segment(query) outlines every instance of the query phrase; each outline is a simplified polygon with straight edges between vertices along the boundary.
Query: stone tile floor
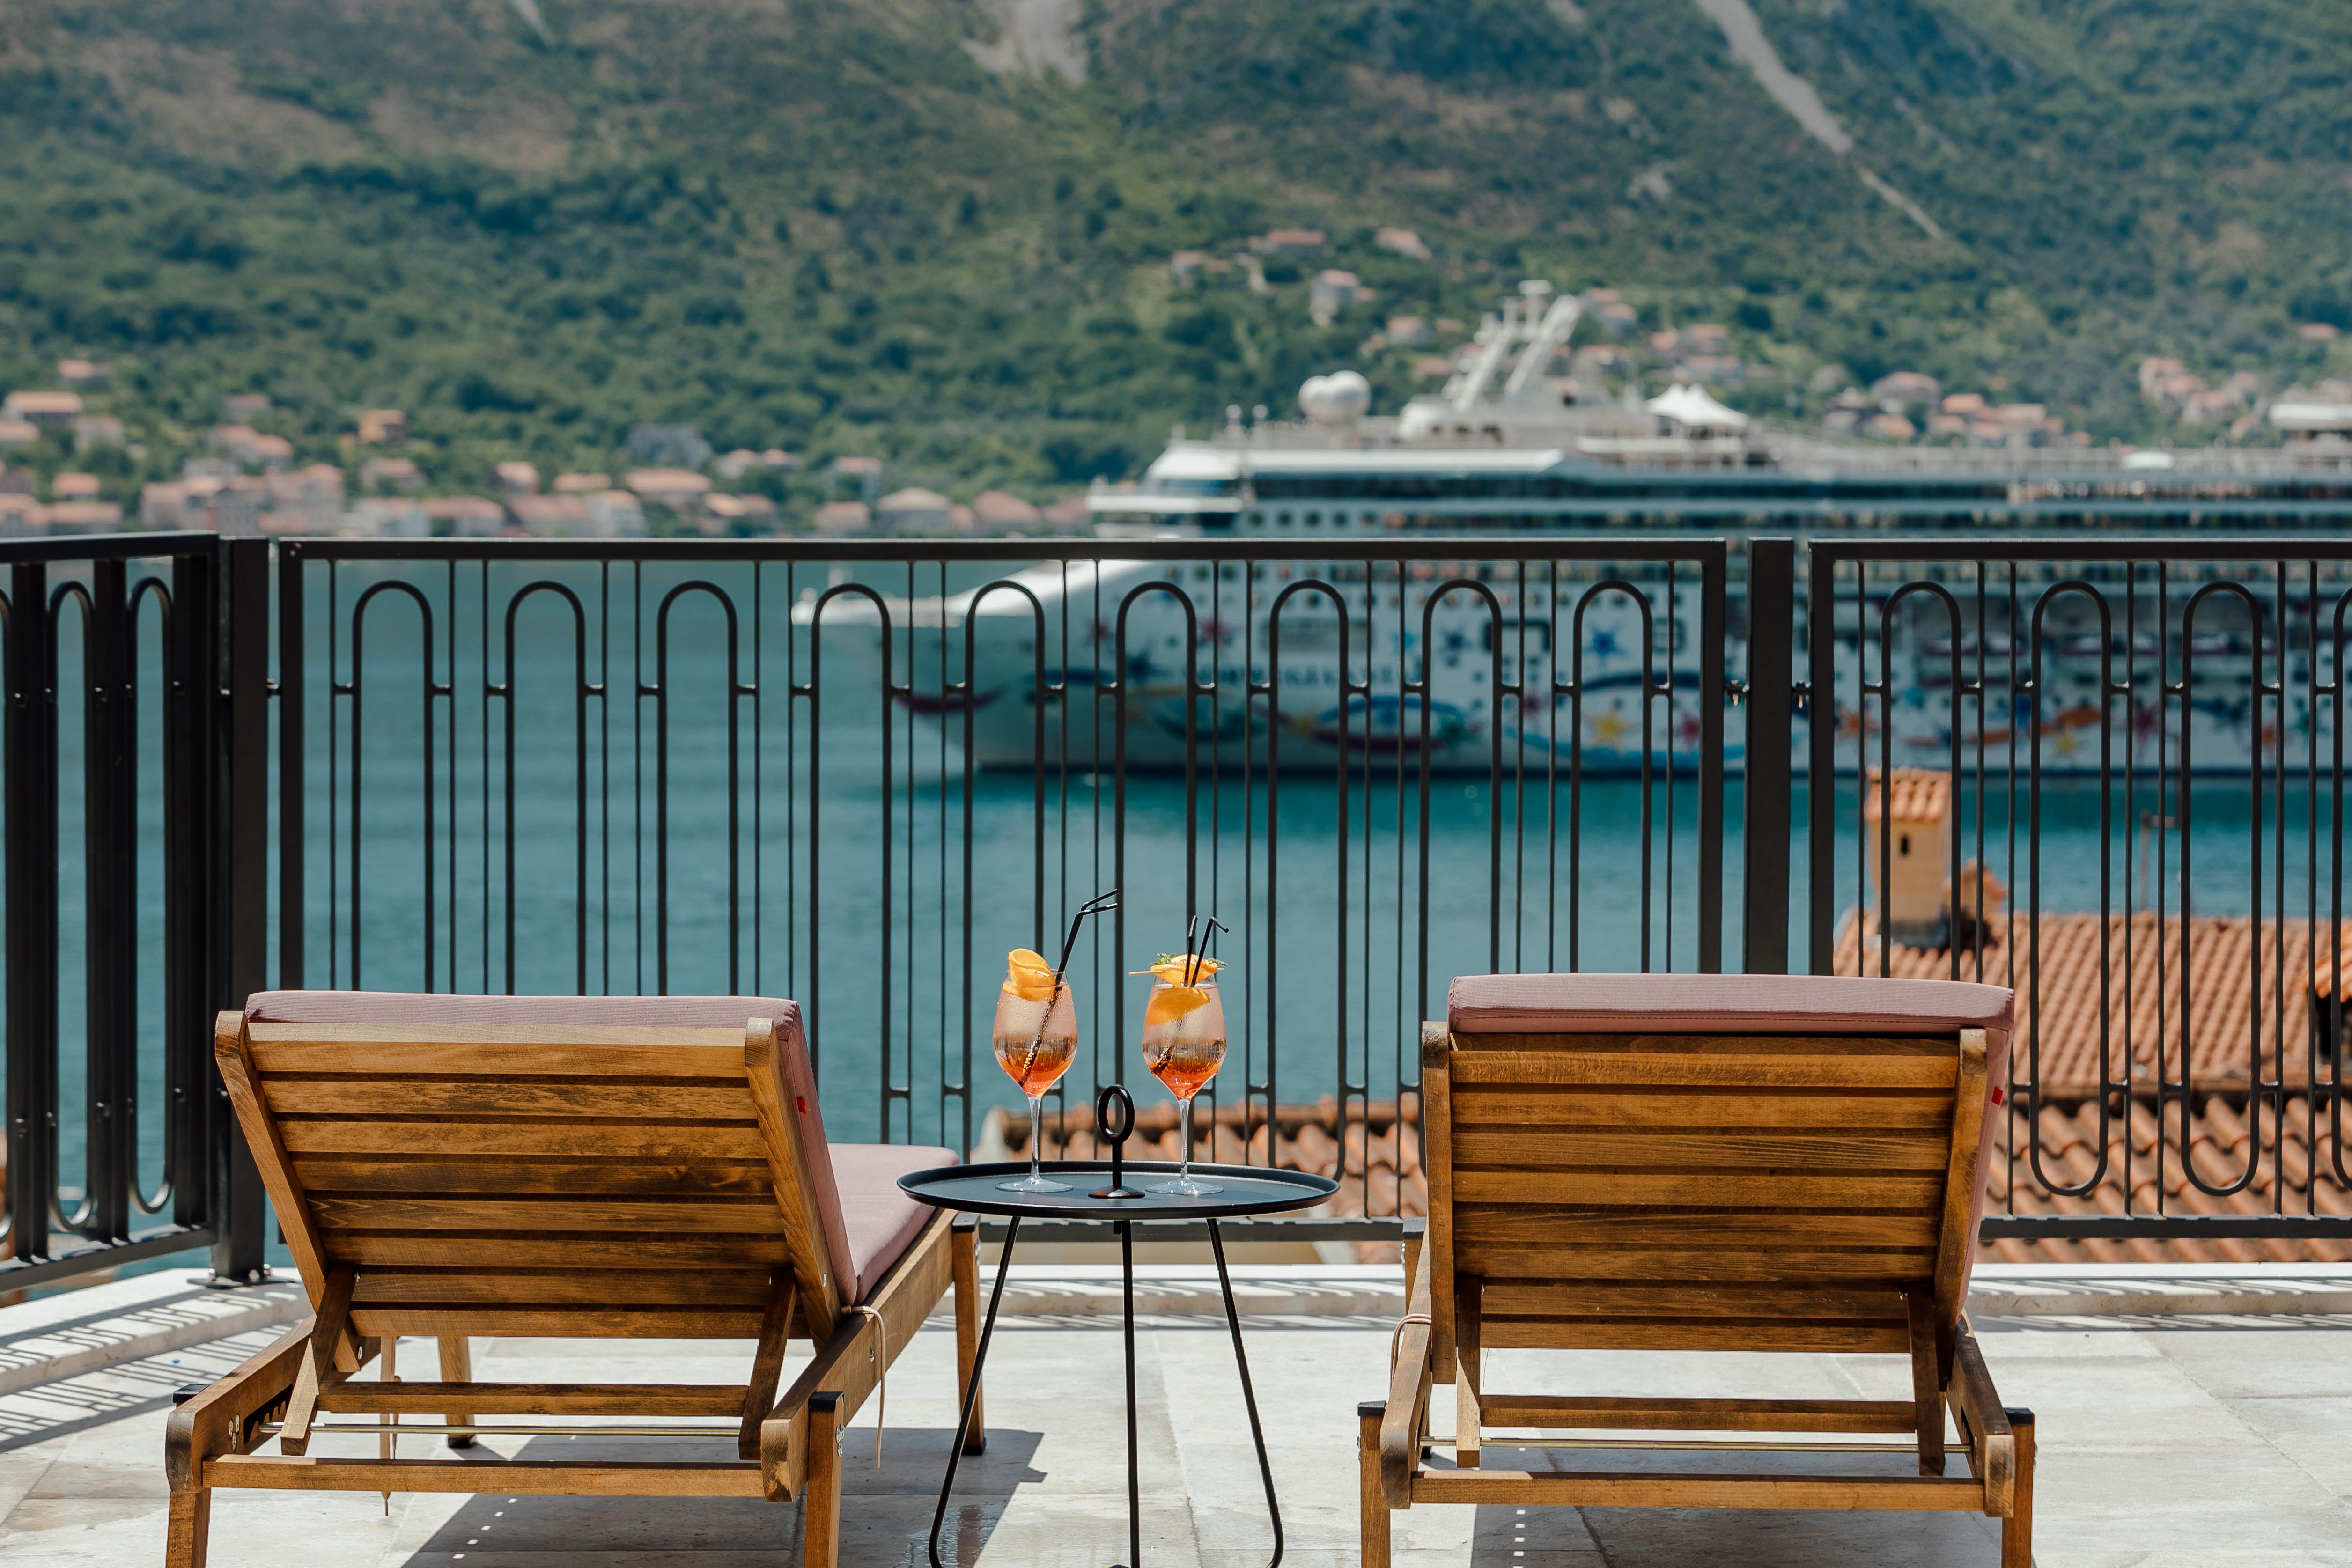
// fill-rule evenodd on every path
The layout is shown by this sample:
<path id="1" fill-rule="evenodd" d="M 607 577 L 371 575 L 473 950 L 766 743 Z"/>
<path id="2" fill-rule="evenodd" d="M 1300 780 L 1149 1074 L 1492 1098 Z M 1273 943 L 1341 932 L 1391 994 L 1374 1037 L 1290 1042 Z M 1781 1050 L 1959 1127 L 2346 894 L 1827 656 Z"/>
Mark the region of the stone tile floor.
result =
<path id="1" fill-rule="evenodd" d="M 2042 1437 L 2037 1560 L 2047 1568 L 2352 1568 L 2352 1316 L 1979 1319 L 1979 1331 L 2007 1401 L 2036 1408 Z M 798 1562 L 798 1509 L 748 1501 L 532 1498 L 362 1495 L 217 1492 L 211 1560 L 221 1567 L 362 1564 L 739 1568 Z M 1000 1324 L 989 1383 L 990 1448 L 961 1475 L 941 1559 L 950 1563 L 1092 1568 L 1126 1558 L 1118 1328 L 1115 1319 L 1013 1318 Z M 164 1536 L 161 1437 L 173 1387 L 227 1370 L 274 1329 L 157 1354 L 0 1396 L 0 1561 L 12 1568 L 159 1563 Z M 1958 1516 L 1423 1507 L 1398 1519 L 1398 1563 L 1519 1568 L 1992 1568 L 1999 1559 L 1993 1525 Z M 1156 1317 L 1138 1336 L 1145 1562 L 1157 1568 L 1256 1568 L 1272 1545 L 1225 1331 L 1216 1318 Z M 1253 1317 L 1248 1343 L 1283 1506 L 1286 1563 L 1312 1568 L 1356 1562 L 1354 1402 L 1381 1390 L 1390 1335 L 1385 1317 Z M 906 1350 L 890 1379 L 881 1466 L 874 1469 L 872 1405 L 847 1437 L 846 1564 L 919 1565 L 953 1416 L 951 1334 L 941 1318 Z M 1878 1358 L 1497 1354 L 1489 1377 L 1533 1392 L 1702 1392 L 1902 1397 L 1906 1367 Z M 690 1381 L 741 1376 L 737 1346 L 508 1341 L 477 1344 L 478 1377 Z M 499 1445 L 534 1457 L 677 1451 L 680 1444 L 541 1437 Z M 1520 1452 L 1524 1462 L 1640 1464 L 1644 1457 Z M 1730 1468 L 1811 1463 L 1805 1456 L 1726 1455 Z M 404 1439 L 409 1457 L 439 1453 L 437 1437 Z M 422 1374 L 431 1352 L 418 1343 L 404 1353 Z"/>

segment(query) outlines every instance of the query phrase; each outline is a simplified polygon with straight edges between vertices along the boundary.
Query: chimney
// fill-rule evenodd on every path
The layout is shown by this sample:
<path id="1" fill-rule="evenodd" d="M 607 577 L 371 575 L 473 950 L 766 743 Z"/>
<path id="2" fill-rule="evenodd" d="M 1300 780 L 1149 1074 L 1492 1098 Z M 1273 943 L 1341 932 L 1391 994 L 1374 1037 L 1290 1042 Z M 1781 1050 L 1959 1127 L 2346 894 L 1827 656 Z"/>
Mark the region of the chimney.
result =
<path id="1" fill-rule="evenodd" d="M 1867 776 L 1863 800 L 1863 858 L 1867 876 L 1874 883 L 1885 867 L 1885 885 L 1873 899 L 1872 911 L 1884 916 L 1893 940 L 1915 946 L 1943 947 L 1950 937 L 1947 888 L 1952 793 L 1950 775 L 1940 770 L 1898 768 L 1885 775 L 1873 768 Z"/>
<path id="2" fill-rule="evenodd" d="M 1965 950 L 2000 944 L 2003 938 L 2003 919 L 2007 893 L 2004 882 L 1972 857 L 1963 863 L 1957 891 L 1948 877 L 1942 885 L 1944 909 L 1951 914 L 1949 937 L 1952 943 Z"/>

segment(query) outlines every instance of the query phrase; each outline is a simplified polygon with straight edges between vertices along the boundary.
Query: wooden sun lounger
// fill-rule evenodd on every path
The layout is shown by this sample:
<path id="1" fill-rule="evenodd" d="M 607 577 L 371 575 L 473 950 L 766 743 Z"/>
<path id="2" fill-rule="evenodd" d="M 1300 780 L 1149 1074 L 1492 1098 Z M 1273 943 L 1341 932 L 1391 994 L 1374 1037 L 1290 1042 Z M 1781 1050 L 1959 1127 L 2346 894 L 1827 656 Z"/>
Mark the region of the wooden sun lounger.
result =
<path id="1" fill-rule="evenodd" d="M 492 998 L 321 992 L 258 994 L 216 1024 L 219 1069 L 315 1309 L 310 1320 L 177 1409 L 167 1428 L 171 1568 L 203 1568 L 212 1488 L 806 1498 L 804 1563 L 831 1566 L 838 1550 L 842 1463 L 836 1439 L 952 1283 L 956 1293 L 960 1386 L 977 1343 L 974 1232 L 898 1192 L 897 1176 L 955 1160 L 946 1148 L 827 1144 L 794 1004 L 764 998 Z M 467 1343 L 476 1336 L 739 1339 L 756 1342 L 747 1381 L 730 1385 L 521 1384 L 473 1382 Z M 607 1434 L 652 1437 L 703 1419 L 679 1459 L 591 1461 L 317 1455 L 313 1443 L 348 1448 L 357 1416 L 375 1454 L 390 1453 L 375 1424 L 407 1416 L 461 1448 L 484 1433 L 589 1416 Z M 391 1380 L 401 1335 L 438 1340 L 439 1381 Z M 788 1338 L 813 1341 L 814 1358 L 780 1391 Z M 732 1459 L 710 1456 L 712 1438 L 733 1445 Z M 966 1449 L 983 1441 L 976 1409 Z"/>
<path id="2" fill-rule="evenodd" d="M 1429 1209 L 1423 1239 L 1407 1245 L 1408 1301 L 1388 1400 L 1360 1406 L 1363 1563 L 1390 1563 L 1391 1511 L 1427 1502 L 1618 1507 L 1961 1510 L 2001 1520 L 2003 1568 L 2030 1568 L 2034 1453 L 2032 1413 L 2003 1406 L 1962 1311 L 2008 1040 L 2011 994 L 1997 987 L 1895 979 L 1685 976 L 1492 976 L 1455 981 L 1446 1024 L 1424 1024 L 1422 1060 Z M 1908 1358 L 1912 1397 L 1899 1400 L 1619 1397 L 1521 1394 L 1488 1381 L 1481 1352 L 1501 1348 L 1874 1354 Z M 1483 1448 L 1790 1447 L 1767 1434 L 1831 1449 L 1819 1434 L 1898 1434 L 1916 1449 L 1917 1475 L 1703 1471 L 1487 1469 Z M 1433 1464 L 1429 1409 L 1436 1385 L 1454 1385 L 1454 1465 Z M 1946 1411 L 1955 1418 L 1968 1473 L 1948 1474 Z"/>

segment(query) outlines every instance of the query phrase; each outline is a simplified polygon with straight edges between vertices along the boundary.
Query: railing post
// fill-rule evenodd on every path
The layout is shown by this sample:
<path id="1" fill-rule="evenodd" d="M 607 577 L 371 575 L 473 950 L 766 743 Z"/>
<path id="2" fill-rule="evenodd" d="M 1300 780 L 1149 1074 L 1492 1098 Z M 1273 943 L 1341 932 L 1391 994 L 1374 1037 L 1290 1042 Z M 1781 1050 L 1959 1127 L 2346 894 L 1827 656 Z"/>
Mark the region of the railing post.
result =
<path id="1" fill-rule="evenodd" d="M 39 563 L 21 562 L 13 567 L 7 627 L 9 682 L 5 719 L 6 770 L 6 1190 L 9 1255 L 22 1262 L 48 1257 L 57 1169 L 58 1001 L 57 727 L 55 706 L 55 645 L 49 624 L 47 570 Z"/>
<path id="2" fill-rule="evenodd" d="M 268 540 L 225 540 L 214 734 L 215 744 L 215 1008 L 241 1008 L 249 994 L 265 988 L 268 946 L 268 670 L 269 601 Z M 214 1087 L 219 1112 L 212 1269 L 216 1284 L 254 1284 L 266 1278 L 267 1200 L 254 1160 L 219 1089 L 215 1071 Z"/>
<path id="3" fill-rule="evenodd" d="M 215 872 L 212 727 L 216 692 L 218 559 L 214 548 L 175 554 L 172 565 L 164 750 L 163 986 L 165 1045 L 173 1066 L 169 1082 L 173 1223 L 189 1228 L 211 1228 L 219 1213 L 214 1167 L 226 1103 L 213 1064 L 211 1005 L 215 994 L 212 957 L 212 880 Z"/>
<path id="4" fill-rule="evenodd" d="M 1786 974 L 1789 967 L 1789 903 L 1791 841 L 1794 599 L 1794 539 L 1759 538 L 1749 540 L 1747 607 L 1747 731 L 1745 738 L 1744 849 L 1742 968 L 1746 973 Z"/>
<path id="5" fill-rule="evenodd" d="M 279 546 L 277 628 L 278 643 L 278 868 L 279 908 L 278 988 L 285 989 L 305 989 L 305 907 L 306 790 L 304 564 L 299 543 L 289 541 Z"/>
<path id="6" fill-rule="evenodd" d="M 1729 545 L 1719 540 L 1703 564 L 1700 649 L 1700 768 L 1697 812 L 1699 869 L 1698 899 L 1697 968 L 1704 973 L 1722 973 L 1724 786 L 1727 696 L 1727 610 Z"/>
<path id="7" fill-rule="evenodd" d="M 87 1240 L 128 1241 L 137 1154 L 137 825 L 133 787 L 138 768 L 131 704 L 135 660 L 128 603 L 128 564 L 120 559 L 93 561 L 84 646 L 85 997 L 89 1208 L 81 1231 Z"/>
<path id="8" fill-rule="evenodd" d="M 1831 974 L 1834 956 L 1835 802 L 1834 744 L 1836 737 L 1835 675 L 1835 557 L 1817 542 L 1809 549 L 1809 582 L 1806 606 L 1808 642 L 1807 696 L 1809 883 L 1808 888 L 1809 973 Z"/>

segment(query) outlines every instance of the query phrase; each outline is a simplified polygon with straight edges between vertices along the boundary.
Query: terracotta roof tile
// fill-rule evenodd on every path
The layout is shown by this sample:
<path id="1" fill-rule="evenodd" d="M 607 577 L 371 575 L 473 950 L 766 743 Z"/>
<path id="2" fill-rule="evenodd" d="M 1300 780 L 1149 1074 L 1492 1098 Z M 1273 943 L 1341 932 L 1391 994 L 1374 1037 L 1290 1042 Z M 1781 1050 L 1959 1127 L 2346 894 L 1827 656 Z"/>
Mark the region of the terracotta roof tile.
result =
<path id="1" fill-rule="evenodd" d="M 2111 1113 L 2103 1138 L 2096 1101 L 2042 1104 L 2031 1124 L 2021 1111 L 2001 1130 L 2001 1152 L 1988 1183 L 1988 1213 L 2027 1216 L 2126 1213 L 2146 1214 L 2216 1215 L 2316 1212 L 2335 1216 L 2352 1215 L 2352 1191 L 2340 1172 L 2352 1166 L 2352 1151 L 2331 1123 L 2325 1091 L 2315 1103 L 2307 1096 L 2288 1097 L 2278 1118 L 2266 1101 L 2261 1110 L 2263 1155 L 2249 1160 L 2257 1142 L 2243 1096 L 2203 1095 L 2188 1124 L 2188 1170 L 2182 1169 L 2180 1102 L 2170 1102 L 2160 1124 L 2151 1099 L 2135 1097 L 2127 1113 Z M 2004 1239 L 1988 1244 L 1984 1257 L 2016 1262 L 2336 1262 L 2352 1260 L 2352 1242 L 2332 1239 L 2285 1239 L 2024 1241 Z M 2091 1188 L 2079 1196 L 2052 1194 L 2043 1184 Z M 2311 1163 L 2315 1145 L 2320 1154 L 2315 1181 Z M 2038 1127 L 2039 1158 L 2031 1151 Z"/>
<path id="2" fill-rule="evenodd" d="M 1880 770 L 1872 768 L 1863 796 L 1863 811 L 1864 822 L 1880 821 L 1882 799 L 1895 821 L 1939 821 L 1946 819 L 1951 809 L 1951 779 L 1948 771 L 1910 768 L 1895 768 L 1885 777 L 1885 786 L 1882 789 Z"/>
<path id="3" fill-rule="evenodd" d="M 2135 915 L 2043 915 L 2037 928 L 2021 910 L 2011 919 L 1994 919 L 1982 948 L 1961 951 L 1958 977 L 2011 986 L 2018 994 L 2013 1067 L 2020 1083 L 2033 1082 L 2037 1050 L 2041 1082 L 2048 1095 L 2080 1096 L 2128 1074 L 2135 1081 L 2180 1078 L 2184 929 L 2179 916 Z M 2188 1037 L 2193 1084 L 2205 1088 L 2244 1087 L 2257 1076 L 2298 1087 L 2310 1082 L 2312 1053 L 2308 977 L 2315 973 L 2310 923 L 2298 919 L 2262 922 L 2258 959 L 2254 921 L 2242 916 L 2195 918 L 2187 925 Z M 1874 915 L 1857 920 L 1849 913 L 1833 956 L 1833 972 L 1845 975 L 1881 973 Z M 1949 977 L 1950 950 L 1897 944 L 1893 945 L 1885 971 L 1899 977 Z M 2319 958 L 2324 967 L 2334 952 L 2322 924 Z M 2352 922 L 2341 936 L 2346 957 L 2352 960 Z"/>

